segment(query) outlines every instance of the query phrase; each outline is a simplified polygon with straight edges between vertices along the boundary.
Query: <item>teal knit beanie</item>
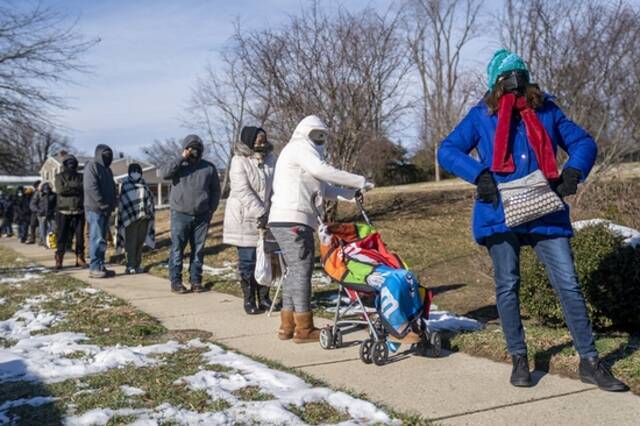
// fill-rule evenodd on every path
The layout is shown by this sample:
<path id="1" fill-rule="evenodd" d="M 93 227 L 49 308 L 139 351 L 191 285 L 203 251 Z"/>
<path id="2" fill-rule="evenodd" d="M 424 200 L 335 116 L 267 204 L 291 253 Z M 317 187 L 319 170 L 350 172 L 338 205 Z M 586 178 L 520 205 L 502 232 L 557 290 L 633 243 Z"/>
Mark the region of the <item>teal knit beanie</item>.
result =
<path id="1" fill-rule="evenodd" d="M 506 49 L 501 49 L 496 51 L 487 67 L 488 82 L 489 90 L 493 90 L 498 77 L 505 72 L 517 70 L 525 71 L 529 75 L 527 67 L 522 58 Z"/>

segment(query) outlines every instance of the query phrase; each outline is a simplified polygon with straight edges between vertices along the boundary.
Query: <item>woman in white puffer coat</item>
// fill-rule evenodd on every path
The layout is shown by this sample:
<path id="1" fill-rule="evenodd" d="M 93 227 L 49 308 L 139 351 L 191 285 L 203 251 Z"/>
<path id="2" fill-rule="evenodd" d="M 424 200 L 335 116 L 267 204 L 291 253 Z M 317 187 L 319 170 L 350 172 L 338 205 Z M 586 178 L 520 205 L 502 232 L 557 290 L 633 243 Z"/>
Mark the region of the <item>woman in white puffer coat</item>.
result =
<path id="1" fill-rule="evenodd" d="M 247 314 L 257 314 L 269 309 L 271 302 L 269 295 L 269 287 L 259 285 L 254 278 L 256 262 L 256 248 L 259 235 L 259 228 L 265 228 L 269 210 L 275 159 L 272 153 L 273 147 L 268 141 L 264 129 L 251 126 L 242 129 L 240 142 L 236 143 L 229 171 L 230 185 L 230 192 L 226 205 L 224 219 L 223 243 L 238 247 L 238 266 L 244 299 L 244 309 Z"/>

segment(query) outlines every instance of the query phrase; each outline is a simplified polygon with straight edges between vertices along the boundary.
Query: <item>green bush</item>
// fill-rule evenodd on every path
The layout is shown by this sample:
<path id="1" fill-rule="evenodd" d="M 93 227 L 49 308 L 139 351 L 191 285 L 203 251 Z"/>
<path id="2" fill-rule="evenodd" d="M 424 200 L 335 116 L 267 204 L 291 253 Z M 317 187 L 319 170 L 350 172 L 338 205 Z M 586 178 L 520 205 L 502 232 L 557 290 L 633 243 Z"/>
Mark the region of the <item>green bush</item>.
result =
<path id="1" fill-rule="evenodd" d="M 614 234 L 604 225 L 588 227 L 576 232 L 572 242 L 576 268 L 591 320 L 596 329 L 614 329 L 634 331 L 640 330 L 640 246 L 633 248 L 624 244 L 622 238 Z M 560 302 L 549 282 L 544 268 L 530 248 L 526 248 L 522 253 L 521 264 L 521 302 L 524 309 L 529 316 L 549 326 L 563 326 L 564 322 Z"/>

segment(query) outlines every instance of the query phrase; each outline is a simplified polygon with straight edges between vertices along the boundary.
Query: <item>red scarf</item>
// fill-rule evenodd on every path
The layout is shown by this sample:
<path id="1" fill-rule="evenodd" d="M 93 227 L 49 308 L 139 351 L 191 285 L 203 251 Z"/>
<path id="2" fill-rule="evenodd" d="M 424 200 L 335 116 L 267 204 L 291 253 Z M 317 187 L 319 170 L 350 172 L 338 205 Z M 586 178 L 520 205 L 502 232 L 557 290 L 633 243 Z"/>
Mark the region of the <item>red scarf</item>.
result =
<path id="1" fill-rule="evenodd" d="M 511 120 L 514 109 L 518 111 L 524 122 L 528 141 L 534 152 L 540 169 L 548 180 L 554 180 L 559 178 L 556 160 L 551 140 L 545 129 L 539 120 L 534 110 L 528 105 L 525 97 L 517 97 L 512 93 L 507 93 L 499 99 L 498 122 L 495 135 L 494 152 L 491 171 L 501 173 L 511 173 L 515 171 L 515 167 L 509 142 L 509 134 L 511 126 Z"/>

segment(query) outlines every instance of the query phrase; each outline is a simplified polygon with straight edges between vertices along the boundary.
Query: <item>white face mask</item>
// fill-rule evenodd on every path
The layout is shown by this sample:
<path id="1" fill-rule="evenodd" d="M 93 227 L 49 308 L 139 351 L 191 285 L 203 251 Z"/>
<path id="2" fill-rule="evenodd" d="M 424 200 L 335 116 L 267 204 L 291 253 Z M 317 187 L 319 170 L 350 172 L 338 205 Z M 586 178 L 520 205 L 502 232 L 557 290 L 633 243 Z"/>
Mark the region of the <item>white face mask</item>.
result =
<path id="1" fill-rule="evenodd" d="M 137 181 L 141 178 L 141 174 L 137 172 L 133 172 L 129 174 L 132 180 Z"/>

